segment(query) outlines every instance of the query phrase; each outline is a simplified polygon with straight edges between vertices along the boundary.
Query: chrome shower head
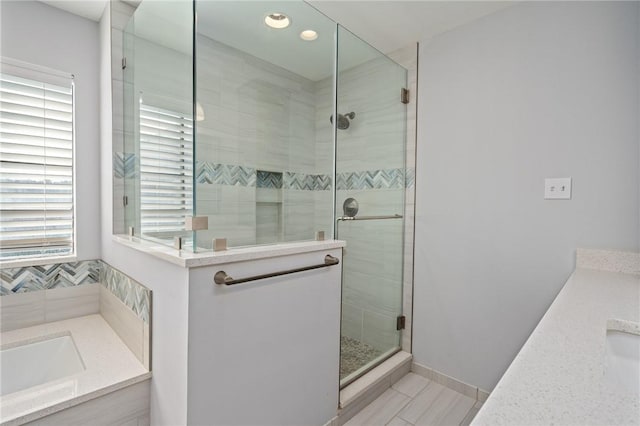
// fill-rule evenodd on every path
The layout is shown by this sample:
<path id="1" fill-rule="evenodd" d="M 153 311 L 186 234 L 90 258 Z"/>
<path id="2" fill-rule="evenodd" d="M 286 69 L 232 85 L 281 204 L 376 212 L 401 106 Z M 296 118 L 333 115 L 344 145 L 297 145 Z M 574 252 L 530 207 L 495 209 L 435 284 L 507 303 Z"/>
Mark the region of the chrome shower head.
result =
<path id="1" fill-rule="evenodd" d="M 343 114 L 338 114 L 337 128 L 341 130 L 345 130 L 349 128 L 350 126 L 350 120 L 353 120 L 355 117 L 355 112 L 349 112 L 351 113 Z M 331 115 L 330 118 L 330 123 L 333 124 L 333 115 Z"/>

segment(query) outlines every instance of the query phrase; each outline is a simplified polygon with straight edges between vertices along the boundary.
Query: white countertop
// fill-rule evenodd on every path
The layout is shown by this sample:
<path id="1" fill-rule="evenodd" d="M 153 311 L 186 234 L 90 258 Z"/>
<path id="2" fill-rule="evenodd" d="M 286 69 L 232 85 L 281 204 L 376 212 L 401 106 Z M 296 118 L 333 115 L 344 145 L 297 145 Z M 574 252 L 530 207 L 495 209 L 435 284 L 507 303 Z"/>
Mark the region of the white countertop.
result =
<path id="1" fill-rule="evenodd" d="M 188 268 L 222 264 L 276 257 L 309 252 L 329 250 L 346 246 L 346 242 L 341 240 L 307 241 L 232 248 L 224 251 L 216 252 L 211 251 L 194 253 L 186 250 L 177 250 L 171 247 L 134 237 L 119 235 L 114 235 L 113 239 L 118 243 L 134 249 L 154 256 L 180 266 Z"/>
<path id="2" fill-rule="evenodd" d="M 640 425 L 640 403 L 638 397 L 607 384 L 604 378 L 607 328 L 624 328 L 628 331 L 634 331 L 625 321 L 640 322 L 640 275 L 580 268 L 582 262 L 579 257 L 578 266 L 504 375 L 471 424 L 480 425 Z"/>
<path id="3" fill-rule="evenodd" d="M 149 379 L 151 375 L 136 358 L 99 314 L 86 316 L 4 332 L 0 336 L 3 347 L 12 346 L 18 342 L 33 342 L 41 340 L 43 336 L 68 333 L 72 336 L 85 367 L 82 372 L 40 385 L 0 397 L 0 424 L 5 425 L 19 425 L 73 406 L 113 391 Z"/>

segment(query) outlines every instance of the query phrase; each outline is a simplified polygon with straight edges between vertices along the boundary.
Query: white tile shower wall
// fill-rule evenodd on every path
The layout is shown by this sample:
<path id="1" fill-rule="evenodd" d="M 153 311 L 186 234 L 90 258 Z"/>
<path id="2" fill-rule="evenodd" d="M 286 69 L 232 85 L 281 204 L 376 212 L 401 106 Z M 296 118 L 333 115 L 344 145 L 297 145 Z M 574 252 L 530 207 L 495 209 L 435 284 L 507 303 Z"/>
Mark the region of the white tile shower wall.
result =
<path id="1" fill-rule="evenodd" d="M 404 167 L 404 140 L 400 141 L 398 135 L 402 135 L 406 124 L 400 97 L 401 84 L 396 66 L 390 66 L 389 59 L 382 57 L 364 63 L 348 70 L 340 70 L 338 86 L 338 113 L 344 114 L 352 111 L 356 114 L 347 130 L 338 130 L 338 144 L 337 148 L 338 170 L 347 172 L 391 169 Z M 398 81 L 398 85 L 392 84 Z"/>
<path id="2" fill-rule="evenodd" d="M 314 83 L 309 80 L 201 35 L 198 35 L 198 98 L 205 111 L 205 120 L 199 123 L 199 160 L 228 164 L 244 165 L 262 170 L 280 171 L 287 170 L 309 173 L 315 167 L 314 158 L 308 153 L 314 149 Z"/>
<path id="3" fill-rule="evenodd" d="M 215 164 L 238 165 L 255 170 L 278 172 L 316 173 L 315 153 L 315 83 L 309 80 L 201 35 L 198 35 L 198 99 L 205 112 L 205 120 L 197 123 L 197 161 Z M 316 204 L 315 191 L 282 188 L 281 206 L 273 205 L 271 210 L 282 212 L 282 227 L 274 226 L 274 217 L 263 209 L 256 211 L 257 192 L 255 180 L 247 185 L 213 185 L 206 183 L 197 183 L 197 213 L 209 215 L 210 230 L 198 232 L 198 247 L 210 248 L 214 237 L 228 237 L 230 246 L 247 245 L 268 242 L 312 239 L 315 231 L 313 220 Z M 274 235 L 264 234 L 269 228 Z M 329 168 L 321 173 L 330 173 Z"/>
<path id="4" fill-rule="evenodd" d="M 197 236 L 198 247 L 211 248 L 213 238 L 227 238 L 230 246 L 252 245 L 256 243 L 256 188 L 251 186 L 236 186 L 216 184 L 197 184 L 197 215 L 209 215 L 209 227 L 207 231 L 198 231 Z"/>
<path id="5" fill-rule="evenodd" d="M 405 227 L 402 221 L 340 222 L 338 238 L 350 241 L 345 250 L 342 329 L 343 335 L 361 340 L 382 350 L 399 345 L 395 318 L 401 311 L 408 316 L 407 329 L 403 332 L 401 346 L 410 351 L 411 335 L 410 325 L 413 247 L 413 184 L 405 189 L 404 178 L 396 185 L 396 169 L 403 168 L 406 160 L 409 169 L 415 168 L 415 99 L 408 105 L 406 124 L 399 108 L 394 108 L 393 103 L 400 105 L 399 97 L 400 87 L 376 88 L 376 84 L 397 80 L 387 59 L 383 58 L 362 64 L 352 69 L 341 72 L 339 84 L 339 113 L 354 111 L 356 115 L 349 130 L 338 130 L 338 173 L 360 172 L 362 176 L 347 181 L 338 179 L 337 210 L 340 216 L 344 199 L 354 196 L 360 204 L 360 215 L 375 215 L 400 214 L 405 216 Z M 332 135 L 328 117 L 333 113 L 330 94 L 333 82 L 327 79 L 318 83 L 316 94 L 320 103 L 316 117 L 316 155 L 319 162 L 329 162 L 333 160 Z M 394 52 L 393 58 L 409 70 L 408 80 L 410 89 L 416 89 L 416 45 Z M 402 142 L 394 141 L 407 125 L 406 155 Z M 382 189 L 362 189 L 368 185 L 377 188 L 376 182 Z M 397 109 L 398 115 L 388 113 Z M 405 237 L 404 247 L 402 241 L 403 233 Z"/>
<path id="6" fill-rule="evenodd" d="M 333 170 L 334 157 L 333 136 L 333 128 L 328 118 L 333 114 L 334 95 L 333 90 L 333 81 L 330 77 L 316 82 L 315 87 L 315 102 L 316 106 L 315 117 L 315 168 L 318 173 L 326 173 L 332 176 Z M 328 239 L 332 234 L 334 225 L 333 220 L 333 196 L 332 191 L 317 191 L 314 193 L 316 209 L 314 213 L 314 231 L 323 230 Z"/>
<path id="7" fill-rule="evenodd" d="M 401 277 L 403 265 L 402 258 L 402 220 L 387 220 L 385 221 L 367 221 L 341 222 L 339 226 L 339 238 L 347 240 L 349 245 L 345 250 L 345 260 L 343 268 L 343 301 L 344 305 L 343 328 L 346 336 L 352 333 L 360 326 L 359 334 L 362 341 L 380 350 L 386 350 L 399 344 L 398 333 L 395 329 L 396 317 L 400 312 L 402 304 Z M 373 193 L 378 191 L 369 191 L 372 196 L 380 196 Z"/>

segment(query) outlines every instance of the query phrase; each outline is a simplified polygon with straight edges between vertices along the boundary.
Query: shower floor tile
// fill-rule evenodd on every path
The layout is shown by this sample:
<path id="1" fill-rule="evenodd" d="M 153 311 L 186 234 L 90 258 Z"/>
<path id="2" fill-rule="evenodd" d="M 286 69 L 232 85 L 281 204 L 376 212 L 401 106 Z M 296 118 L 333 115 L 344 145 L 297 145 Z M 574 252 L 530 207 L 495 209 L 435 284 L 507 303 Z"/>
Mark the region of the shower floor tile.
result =
<path id="1" fill-rule="evenodd" d="M 383 352 L 378 350 L 371 346 L 362 342 L 345 336 L 341 336 L 340 371 L 340 379 L 342 379 L 380 356 Z"/>

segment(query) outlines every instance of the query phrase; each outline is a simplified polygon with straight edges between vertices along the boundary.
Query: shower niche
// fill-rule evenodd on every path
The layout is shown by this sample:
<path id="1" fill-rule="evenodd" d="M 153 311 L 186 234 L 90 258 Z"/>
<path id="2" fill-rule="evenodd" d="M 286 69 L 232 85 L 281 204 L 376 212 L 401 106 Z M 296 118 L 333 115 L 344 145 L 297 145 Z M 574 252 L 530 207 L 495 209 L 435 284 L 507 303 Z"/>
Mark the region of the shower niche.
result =
<path id="1" fill-rule="evenodd" d="M 213 239 L 226 238 L 229 249 L 315 240 L 316 231 L 324 231 L 325 239 L 346 239 L 347 249 L 343 262 L 342 299 L 343 387 L 400 349 L 400 331 L 395 328 L 401 314 L 403 277 L 406 107 L 400 95 L 407 84 L 408 71 L 303 1 L 140 1 L 127 24 L 122 41 L 123 80 L 114 85 L 114 103 L 122 102 L 121 116 L 114 116 L 114 135 L 122 135 L 123 144 L 114 143 L 114 232 L 173 247 L 179 237 L 183 252 L 213 253 Z M 348 220 L 343 220 L 342 204 L 350 198 L 358 200 L 358 212 Z M 208 228 L 195 230 L 186 228 L 187 217 L 207 217 Z"/>
<path id="2" fill-rule="evenodd" d="M 256 244 L 266 244 L 274 242 L 279 242 L 283 240 L 283 197 L 282 193 L 283 183 L 283 173 L 257 170 L 256 195 Z"/>

